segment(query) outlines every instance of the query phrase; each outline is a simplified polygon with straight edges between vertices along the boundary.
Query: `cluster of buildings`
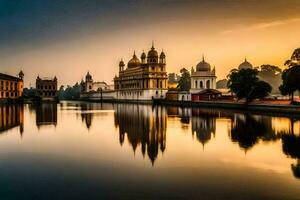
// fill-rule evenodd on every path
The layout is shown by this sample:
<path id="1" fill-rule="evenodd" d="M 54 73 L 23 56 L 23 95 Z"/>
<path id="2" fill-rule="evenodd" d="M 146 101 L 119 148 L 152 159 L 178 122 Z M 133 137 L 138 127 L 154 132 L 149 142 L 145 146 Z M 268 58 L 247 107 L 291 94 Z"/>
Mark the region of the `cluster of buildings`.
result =
<path id="1" fill-rule="evenodd" d="M 80 96 L 81 99 L 92 100 L 106 100 L 129 101 L 152 101 L 158 99 L 186 101 L 191 101 L 210 100 L 217 99 L 222 97 L 222 92 L 216 89 L 216 69 L 207 62 L 203 56 L 201 61 L 190 71 L 191 77 L 191 89 L 188 91 L 178 91 L 178 84 L 181 77 L 175 73 L 167 74 L 166 67 L 166 55 L 162 50 L 159 54 L 152 43 L 152 46 L 146 54 L 144 50 L 138 58 L 136 52 L 134 52 L 131 59 L 126 63 L 121 59 L 118 67 L 119 71 L 113 80 L 115 85 L 109 85 L 104 82 L 94 82 L 90 73 L 88 72 L 83 82 L 81 83 L 83 90 Z M 254 68 L 245 58 L 245 61 L 239 65 L 238 70 L 243 69 Z"/>
<path id="2" fill-rule="evenodd" d="M 23 77 L 24 79 L 24 74 L 22 70 L 18 73 L 18 75 L 17 76 L 7 75 L 9 74 L 0 73 L 0 102 L 15 101 L 20 100 L 23 96 L 24 84 Z M 57 99 L 57 79 L 55 76 L 52 80 L 52 78 L 43 78 L 43 79 L 38 76 L 36 79 L 36 97 L 40 98 L 41 100 L 48 101 L 52 101 L 56 99 Z"/>
<path id="3" fill-rule="evenodd" d="M 166 55 L 164 51 L 158 52 L 153 45 L 146 54 L 144 50 L 138 58 L 136 52 L 134 52 L 131 59 L 126 63 L 121 58 L 118 68 L 118 73 L 113 79 L 114 84 L 110 85 L 104 82 L 94 82 L 92 75 L 88 72 L 81 84 L 81 91 L 80 98 L 84 100 L 92 100 L 99 101 L 103 100 L 128 101 L 149 101 L 165 99 L 170 100 L 190 101 L 211 100 L 221 98 L 223 94 L 216 87 L 216 69 L 209 64 L 203 56 L 201 61 L 190 71 L 191 79 L 191 89 L 188 91 L 180 91 L 176 88 L 181 77 L 175 73 L 167 74 L 166 65 Z M 17 77 L 4 74 L 0 74 L 0 99 L 17 99 L 23 96 L 23 80 L 24 74 L 21 70 Z M 39 75 L 36 79 L 36 95 L 40 100 L 47 101 L 57 100 L 58 93 L 57 78 L 40 78 Z M 254 68 L 245 58 L 245 61 L 239 65 L 238 69 L 243 69 Z"/>

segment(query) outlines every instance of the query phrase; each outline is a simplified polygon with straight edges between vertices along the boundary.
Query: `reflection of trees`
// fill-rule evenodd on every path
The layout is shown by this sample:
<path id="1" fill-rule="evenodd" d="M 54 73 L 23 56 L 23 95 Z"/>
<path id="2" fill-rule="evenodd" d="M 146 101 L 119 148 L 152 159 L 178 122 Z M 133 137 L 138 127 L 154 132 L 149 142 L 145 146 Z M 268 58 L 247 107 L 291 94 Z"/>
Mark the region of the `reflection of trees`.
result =
<path id="1" fill-rule="evenodd" d="M 23 105 L 19 105 L 13 104 L 15 105 L 6 105 L 0 106 L 0 133 L 12 128 L 19 126 L 20 130 L 20 134 L 24 133 L 23 132 L 24 126 L 24 114 Z"/>
<path id="2" fill-rule="evenodd" d="M 57 104 L 55 103 L 43 103 L 41 104 L 36 105 L 35 110 L 36 108 L 36 124 L 38 128 L 42 126 L 51 125 L 57 126 Z"/>
<path id="3" fill-rule="evenodd" d="M 102 110 L 111 110 L 113 109 L 113 105 L 109 103 L 93 103 L 81 102 L 78 104 L 69 104 L 69 106 L 72 106 L 79 107 L 81 111 L 80 114 L 82 121 L 83 122 L 85 123 L 87 128 L 88 128 L 89 130 L 92 125 L 93 119 L 95 115 L 107 115 L 107 113 L 103 112 L 97 112 L 95 111 Z"/>
<path id="4" fill-rule="evenodd" d="M 293 174 L 296 178 L 300 178 L 300 136 L 294 134 L 294 119 L 290 119 L 291 121 L 291 128 L 290 132 L 281 133 L 282 143 L 282 148 L 284 153 L 290 157 L 294 159 L 297 159 L 297 162 L 291 165 L 291 167 Z"/>
<path id="5" fill-rule="evenodd" d="M 259 140 L 268 141 L 273 141 L 277 139 L 279 139 L 278 138 L 272 128 L 272 121 L 271 117 L 261 116 L 254 116 L 247 114 L 245 115 L 235 115 L 234 122 L 233 120 L 231 131 L 231 140 L 234 142 L 238 142 L 239 146 L 244 149 L 247 150 L 251 148 L 256 144 L 257 144 Z"/>
<path id="6" fill-rule="evenodd" d="M 197 139 L 203 146 L 203 148 L 205 144 L 211 140 L 211 136 L 212 134 L 215 135 L 216 129 L 216 118 L 218 115 L 219 114 L 215 112 L 210 110 L 205 110 L 197 108 L 193 108 L 195 109 L 192 109 L 192 135 L 196 134 Z"/>
<path id="7" fill-rule="evenodd" d="M 166 145 L 166 108 L 158 106 L 155 107 L 138 105 L 134 104 L 117 104 L 115 110 L 115 123 L 116 127 L 119 127 L 119 136 L 120 144 L 122 145 L 125 139 L 125 135 L 127 135 L 128 143 L 132 146 L 134 153 L 140 144 L 141 146 L 141 151 L 144 157 L 147 152 L 147 154 L 153 164 L 156 159 L 159 151 L 164 152 Z"/>

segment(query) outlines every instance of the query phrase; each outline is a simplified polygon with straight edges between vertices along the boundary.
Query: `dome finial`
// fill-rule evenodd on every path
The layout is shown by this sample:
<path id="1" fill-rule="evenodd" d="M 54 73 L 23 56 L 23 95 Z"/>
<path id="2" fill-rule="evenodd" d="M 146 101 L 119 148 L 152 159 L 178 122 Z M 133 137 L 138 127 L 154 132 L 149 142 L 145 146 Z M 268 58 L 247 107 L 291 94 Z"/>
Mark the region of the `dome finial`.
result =
<path id="1" fill-rule="evenodd" d="M 202 54 L 202 61 L 204 62 L 205 61 L 204 56 L 204 54 Z"/>
<path id="2" fill-rule="evenodd" d="M 134 49 L 134 53 L 133 56 L 137 55 L 136 54 Z"/>
<path id="3" fill-rule="evenodd" d="M 152 40 L 152 47 L 150 48 L 154 49 L 154 40 Z"/>
<path id="4" fill-rule="evenodd" d="M 247 62 L 247 56 L 245 56 L 245 62 Z"/>

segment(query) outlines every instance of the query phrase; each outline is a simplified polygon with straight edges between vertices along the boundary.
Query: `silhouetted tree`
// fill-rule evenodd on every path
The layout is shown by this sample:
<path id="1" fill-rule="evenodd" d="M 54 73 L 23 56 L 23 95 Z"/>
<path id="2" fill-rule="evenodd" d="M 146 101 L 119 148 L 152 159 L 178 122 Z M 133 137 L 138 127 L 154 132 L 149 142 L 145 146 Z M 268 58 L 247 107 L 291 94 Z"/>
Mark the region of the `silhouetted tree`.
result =
<path id="1" fill-rule="evenodd" d="M 298 49 L 295 49 L 291 56 L 291 58 L 285 62 L 285 65 L 289 67 L 294 67 L 292 66 L 300 65 L 300 48 L 296 48 Z"/>
<path id="2" fill-rule="evenodd" d="M 181 77 L 178 84 L 178 87 L 180 91 L 189 91 L 191 87 L 191 78 L 190 74 L 188 70 L 184 68 L 183 67 L 180 71 L 181 75 Z"/>
<path id="3" fill-rule="evenodd" d="M 247 97 L 248 101 L 252 101 L 256 99 L 262 99 L 269 95 L 271 93 L 272 89 L 272 87 L 267 82 L 263 81 L 257 81 L 252 88 Z"/>
<path id="4" fill-rule="evenodd" d="M 224 79 L 217 81 L 216 84 L 217 89 L 226 89 L 227 88 L 228 80 L 227 79 Z"/>
<path id="5" fill-rule="evenodd" d="M 73 86 L 68 85 L 65 90 L 64 87 L 65 86 L 61 86 L 59 90 L 58 95 L 60 100 L 67 100 L 78 99 L 80 97 L 80 93 L 82 90 L 81 85 L 77 83 Z"/>
<path id="6" fill-rule="evenodd" d="M 265 65 L 261 65 L 261 66 L 257 68 L 259 70 L 258 75 L 259 79 L 267 82 L 272 86 L 273 90 L 272 92 L 275 93 L 279 93 L 279 89 L 278 89 L 281 83 L 281 80 L 282 70 L 277 66 L 266 64 Z"/>
<path id="7" fill-rule="evenodd" d="M 300 91 L 300 65 L 294 65 L 296 66 L 291 66 L 291 67 L 283 71 L 282 76 L 282 83 L 279 88 L 280 92 L 284 95 L 290 95 L 292 103 L 294 102 L 294 92 L 296 91 Z"/>
<path id="8" fill-rule="evenodd" d="M 31 87 L 32 88 L 24 88 L 23 93 L 24 97 L 27 98 L 32 98 L 36 97 L 37 93 L 37 90 L 36 89 Z"/>
<path id="9" fill-rule="evenodd" d="M 258 70 L 254 69 L 243 69 L 241 70 L 232 70 L 228 76 L 228 88 L 229 88 L 231 92 L 235 93 L 238 100 L 245 98 L 247 103 L 248 102 L 252 101 L 257 98 L 261 99 L 265 97 L 270 93 L 272 89 L 270 85 L 267 82 L 261 81 L 257 78 Z"/>

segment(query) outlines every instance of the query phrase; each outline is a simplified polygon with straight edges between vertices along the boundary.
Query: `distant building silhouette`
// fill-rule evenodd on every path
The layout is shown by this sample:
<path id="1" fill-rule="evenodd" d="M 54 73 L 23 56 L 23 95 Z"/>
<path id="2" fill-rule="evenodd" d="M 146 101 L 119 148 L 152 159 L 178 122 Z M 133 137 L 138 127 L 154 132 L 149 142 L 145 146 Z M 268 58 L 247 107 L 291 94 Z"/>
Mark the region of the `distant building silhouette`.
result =
<path id="1" fill-rule="evenodd" d="M 56 76 L 52 79 L 46 78 L 42 79 L 38 76 L 36 79 L 36 87 L 38 98 L 39 96 L 41 100 L 46 101 L 52 101 L 56 100 L 58 96 L 57 87 L 57 80 Z"/>

